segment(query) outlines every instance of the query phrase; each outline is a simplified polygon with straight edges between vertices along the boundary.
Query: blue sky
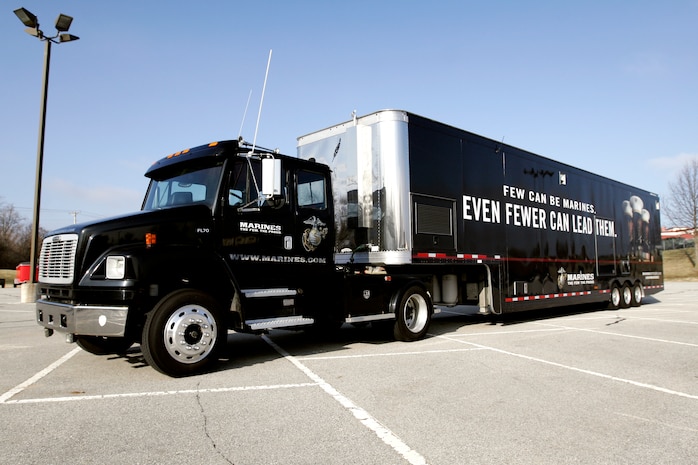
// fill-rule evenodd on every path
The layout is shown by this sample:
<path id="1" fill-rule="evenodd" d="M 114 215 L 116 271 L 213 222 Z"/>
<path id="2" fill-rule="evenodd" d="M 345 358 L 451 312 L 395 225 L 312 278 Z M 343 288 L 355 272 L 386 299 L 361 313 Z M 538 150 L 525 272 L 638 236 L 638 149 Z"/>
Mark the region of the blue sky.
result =
<path id="1" fill-rule="evenodd" d="M 25 33 L 13 10 L 22 6 L 38 16 L 44 32 L 50 35 L 59 12 L 75 17 L 70 32 L 81 40 L 52 47 L 43 177 L 41 226 L 49 230 L 72 222 L 75 210 L 79 222 L 138 210 L 147 184 L 143 174 L 152 162 L 170 153 L 212 141 L 242 136 L 252 141 L 269 51 L 273 52 L 257 143 L 293 155 L 298 136 L 348 120 L 354 109 L 360 115 L 387 108 L 403 109 L 664 195 L 682 162 L 698 153 L 698 0 L 460 1 L 272 1 L 17 0 L 0 2 L 0 130 L 1 202 L 12 205 L 29 221 L 32 212 L 44 44 Z M 243 126 L 243 114 L 251 91 L 251 101 Z"/>

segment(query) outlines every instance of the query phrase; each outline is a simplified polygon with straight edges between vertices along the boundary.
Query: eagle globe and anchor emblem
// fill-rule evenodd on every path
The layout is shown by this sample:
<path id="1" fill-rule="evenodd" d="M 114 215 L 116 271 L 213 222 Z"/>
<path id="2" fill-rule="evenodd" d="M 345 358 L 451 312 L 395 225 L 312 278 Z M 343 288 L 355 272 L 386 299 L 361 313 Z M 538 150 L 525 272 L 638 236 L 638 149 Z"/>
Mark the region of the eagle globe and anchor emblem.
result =
<path id="1" fill-rule="evenodd" d="M 557 284 L 560 291 L 562 291 L 567 282 L 567 273 L 563 266 L 558 271 L 558 273 Z"/>
<path id="2" fill-rule="evenodd" d="M 323 221 L 314 216 L 313 216 L 308 219 L 303 221 L 303 223 L 309 225 L 310 227 L 305 229 L 302 236 L 302 243 L 305 250 L 309 252 L 316 250 L 328 233 L 328 229 Z"/>

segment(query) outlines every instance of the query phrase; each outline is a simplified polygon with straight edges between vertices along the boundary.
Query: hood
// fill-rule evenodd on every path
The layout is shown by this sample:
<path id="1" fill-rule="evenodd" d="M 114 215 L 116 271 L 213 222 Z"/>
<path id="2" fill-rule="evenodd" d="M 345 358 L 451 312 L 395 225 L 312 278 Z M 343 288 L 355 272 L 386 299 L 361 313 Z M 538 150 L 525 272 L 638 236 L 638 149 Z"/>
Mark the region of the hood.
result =
<path id="1" fill-rule="evenodd" d="M 76 274 L 81 275 L 95 263 L 105 253 L 116 250 L 121 254 L 127 254 L 134 250 L 147 249 L 146 237 L 156 241 L 157 245 L 198 247 L 205 243 L 208 235 L 213 231 L 213 218 L 211 210 L 206 205 L 188 205 L 186 206 L 149 211 L 142 211 L 100 220 L 71 225 L 50 232 L 47 237 L 63 234 L 77 234 L 78 240 L 76 255 Z"/>

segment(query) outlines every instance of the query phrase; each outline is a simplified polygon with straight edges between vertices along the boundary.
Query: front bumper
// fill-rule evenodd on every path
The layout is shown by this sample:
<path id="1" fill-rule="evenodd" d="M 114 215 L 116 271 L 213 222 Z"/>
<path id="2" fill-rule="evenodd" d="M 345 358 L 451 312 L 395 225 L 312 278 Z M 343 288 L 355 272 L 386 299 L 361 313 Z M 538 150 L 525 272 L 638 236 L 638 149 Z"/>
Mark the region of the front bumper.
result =
<path id="1" fill-rule="evenodd" d="M 39 299 L 36 303 L 36 312 L 37 322 L 45 328 L 65 333 L 84 335 L 110 337 L 124 337 L 128 312 L 128 306 L 94 306 L 65 304 Z"/>

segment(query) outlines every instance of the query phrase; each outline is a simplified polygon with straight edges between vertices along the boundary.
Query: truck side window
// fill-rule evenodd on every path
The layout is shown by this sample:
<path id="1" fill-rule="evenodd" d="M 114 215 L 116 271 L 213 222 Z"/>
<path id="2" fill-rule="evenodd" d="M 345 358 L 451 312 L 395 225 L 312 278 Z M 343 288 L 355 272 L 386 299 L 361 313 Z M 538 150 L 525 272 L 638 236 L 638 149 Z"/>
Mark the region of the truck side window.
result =
<path id="1" fill-rule="evenodd" d="M 325 178 L 321 174 L 313 172 L 300 170 L 297 174 L 297 192 L 298 206 L 302 208 L 323 209 L 327 208 L 326 199 Z"/>
<path id="2" fill-rule="evenodd" d="M 260 203 L 260 197 L 259 188 L 261 188 L 261 164 L 259 160 L 237 160 L 231 170 L 229 183 L 227 193 L 229 206 L 240 207 L 265 207 L 280 208 L 287 204 L 286 199 L 287 194 L 286 187 L 287 179 L 282 177 L 282 197 Z"/>
<path id="3" fill-rule="evenodd" d="M 228 203 L 230 206 L 234 206 L 243 204 L 244 196 L 244 192 L 238 189 L 230 188 L 228 198 Z"/>
<path id="4" fill-rule="evenodd" d="M 259 195 L 255 186 L 254 178 L 259 180 L 261 175 L 260 163 L 256 160 L 250 160 L 252 170 L 246 160 L 237 160 L 232 169 L 228 193 L 228 201 L 230 206 L 242 206 L 256 200 Z"/>

